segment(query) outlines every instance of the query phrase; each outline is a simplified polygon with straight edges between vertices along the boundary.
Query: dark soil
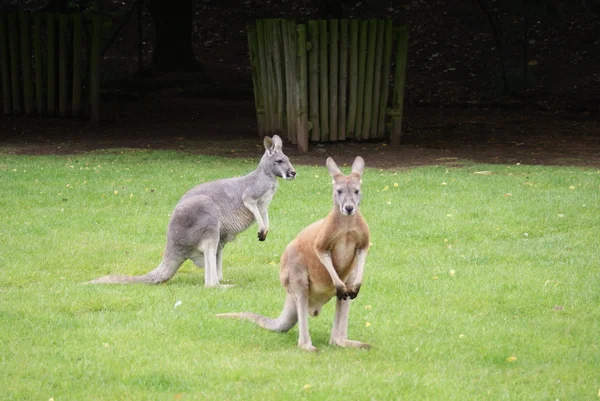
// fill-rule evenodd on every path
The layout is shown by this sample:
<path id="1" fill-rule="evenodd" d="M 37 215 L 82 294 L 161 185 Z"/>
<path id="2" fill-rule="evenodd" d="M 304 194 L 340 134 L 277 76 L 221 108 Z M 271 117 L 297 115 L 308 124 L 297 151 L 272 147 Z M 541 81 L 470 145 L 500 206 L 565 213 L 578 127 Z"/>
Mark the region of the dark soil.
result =
<path id="1" fill-rule="evenodd" d="M 401 146 L 395 150 L 386 142 L 361 142 L 349 141 L 312 146 L 307 154 L 300 153 L 290 144 L 286 144 L 286 152 L 296 164 L 324 164 L 326 156 L 333 156 L 340 163 L 351 162 L 356 155 L 362 155 L 370 166 L 394 168 L 436 164 L 452 165 L 464 162 L 591 166 L 600 167 L 600 124 L 594 116 L 586 113 L 560 114 L 513 110 L 438 108 L 410 107 L 406 112 L 404 133 Z M 110 116 L 96 126 L 84 121 L 48 118 L 0 117 L 0 144 L 3 152 L 32 155 L 81 153 L 99 149 L 125 148 L 146 149 L 172 149 L 188 152 L 237 157 L 259 157 L 262 153 L 261 139 L 257 137 L 253 102 L 246 101 L 182 98 L 157 98 L 132 101 L 117 101 L 105 104 L 105 115 Z"/>

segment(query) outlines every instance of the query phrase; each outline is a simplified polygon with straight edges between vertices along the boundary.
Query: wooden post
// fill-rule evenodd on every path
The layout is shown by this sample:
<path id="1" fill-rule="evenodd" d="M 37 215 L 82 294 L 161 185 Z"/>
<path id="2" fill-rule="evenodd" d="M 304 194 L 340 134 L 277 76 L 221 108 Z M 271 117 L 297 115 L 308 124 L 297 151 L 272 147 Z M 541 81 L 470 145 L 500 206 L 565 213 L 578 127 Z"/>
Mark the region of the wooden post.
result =
<path id="1" fill-rule="evenodd" d="M 101 83 L 100 71 L 102 44 L 102 26 L 103 20 L 102 16 L 98 14 L 94 14 L 92 17 L 92 33 L 90 57 L 91 62 L 90 73 L 90 93 L 91 115 L 91 121 L 95 123 L 99 122 L 100 118 L 100 81 Z"/>
<path id="2" fill-rule="evenodd" d="M 258 57 L 259 65 L 260 85 L 259 90 L 263 103 L 263 132 L 258 134 L 263 136 L 271 132 L 273 128 L 271 121 L 272 116 L 271 111 L 268 77 L 268 70 L 267 66 L 270 62 L 267 60 L 268 54 L 267 49 L 265 44 L 264 21 L 260 19 L 256 21 L 257 33 Z"/>
<path id="3" fill-rule="evenodd" d="M 283 69 L 284 64 L 282 60 L 282 35 L 281 24 L 282 20 L 278 19 L 274 19 L 272 22 L 272 40 L 274 63 L 273 63 L 275 75 L 276 83 L 275 82 L 277 105 L 277 133 L 282 134 L 284 127 L 285 108 L 284 81 L 284 73 Z"/>
<path id="4" fill-rule="evenodd" d="M 17 20 L 17 14 L 13 12 L 8 14 L 9 42 L 11 73 L 12 104 L 12 108 L 16 114 L 21 112 L 21 96 L 20 83 L 19 48 Z"/>
<path id="5" fill-rule="evenodd" d="M 328 93 L 329 89 L 328 78 L 328 56 L 327 51 L 328 47 L 327 45 L 328 41 L 327 20 L 320 20 L 319 24 L 321 51 L 319 56 L 320 62 L 320 103 L 321 141 L 326 141 L 330 139 L 329 130 L 329 104 Z"/>
<path id="6" fill-rule="evenodd" d="M 296 88 L 295 92 L 297 96 L 296 104 L 298 105 L 297 120 L 297 137 L 298 149 L 302 152 L 308 152 L 308 107 L 307 84 L 307 70 L 306 25 L 297 25 L 297 45 L 298 53 L 296 70 L 300 78 L 295 82 L 299 87 Z"/>
<path id="7" fill-rule="evenodd" d="M 297 74 L 298 43 L 297 34 L 297 29 L 295 21 L 289 20 L 284 20 L 282 24 L 286 68 L 285 71 L 286 93 L 287 126 L 288 136 L 293 144 L 298 144 L 297 131 L 298 122 L 297 111 L 298 107 L 297 102 L 298 98 L 296 80 L 300 78 Z"/>
<path id="8" fill-rule="evenodd" d="M 389 94 L 389 90 L 391 62 L 393 35 L 393 24 L 391 20 L 386 20 L 385 25 L 383 55 L 382 88 L 379 109 L 379 118 L 377 134 L 377 138 L 383 138 L 385 133 L 385 119 L 387 111 L 387 106 Z"/>
<path id="9" fill-rule="evenodd" d="M 270 120 L 270 130 L 269 134 L 277 133 L 278 128 L 278 117 L 277 113 L 278 109 L 277 94 L 277 86 L 273 64 L 273 43 L 272 20 L 268 19 L 263 20 L 264 28 L 264 42 L 266 58 L 267 73 L 267 77 L 266 81 L 268 86 L 268 93 L 270 108 L 268 117 Z"/>
<path id="10" fill-rule="evenodd" d="M 42 37 L 41 26 L 43 14 L 41 13 L 33 13 L 34 28 L 33 39 L 34 52 L 36 95 L 36 109 L 39 115 L 43 115 L 44 109 L 44 81 L 43 76 L 42 43 Z"/>
<path id="11" fill-rule="evenodd" d="M 365 94 L 366 61 L 367 51 L 368 25 L 368 21 L 361 21 L 360 26 L 358 62 L 358 93 L 356 113 L 356 120 L 355 137 L 358 141 L 362 139 L 363 121 L 363 109 Z"/>
<path id="12" fill-rule="evenodd" d="M 67 75 L 68 65 L 68 39 L 67 35 L 68 29 L 68 15 L 63 13 L 59 14 L 59 94 L 59 117 L 66 117 L 68 104 L 68 79 Z"/>
<path id="13" fill-rule="evenodd" d="M 350 20 L 350 52 L 349 63 L 350 65 L 349 69 L 350 73 L 349 78 L 349 98 L 348 107 L 347 130 L 347 138 L 354 138 L 356 130 L 358 94 L 357 96 L 358 89 L 359 73 L 358 74 L 359 58 L 359 20 Z"/>
<path id="14" fill-rule="evenodd" d="M 73 116 L 80 116 L 82 109 L 82 75 L 83 67 L 82 63 L 83 55 L 83 32 L 82 28 L 83 24 L 83 18 L 82 14 L 75 14 L 73 17 L 73 66 L 72 101 L 72 107 L 71 112 Z"/>
<path id="15" fill-rule="evenodd" d="M 340 33 L 339 56 L 339 92 L 338 103 L 339 107 L 338 112 L 338 140 L 346 140 L 347 93 L 348 67 L 348 19 L 344 19 L 340 21 Z"/>
<path id="16" fill-rule="evenodd" d="M 31 49 L 30 22 L 30 12 L 19 12 L 20 38 L 20 50 L 23 79 L 23 91 L 24 109 L 26 114 L 29 115 L 33 112 L 33 86 L 32 67 L 31 62 L 32 58 Z"/>
<path id="17" fill-rule="evenodd" d="M 11 89 L 10 86 L 11 82 L 10 77 L 9 48 L 8 41 L 6 13 L 0 13 L 0 58 L 2 73 L 2 82 L 3 104 L 4 114 L 9 116 L 12 112 Z"/>
<path id="18" fill-rule="evenodd" d="M 314 20 L 310 20 L 308 23 L 308 39 L 310 43 L 309 65 L 310 101 L 309 106 L 310 122 L 312 123 L 311 136 L 311 141 L 320 141 L 320 124 L 319 89 L 319 53 L 320 49 L 319 42 L 319 28 L 318 21 Z"/>
<path id="19" fill-rule="evenodd" d="M 247 29 L 249 50 L 252 76 L 257 123 L 257 129 L 260 137 L 266 134 L 264 130 L 264 108 L 261 87 L 259 64 L 258 44 L 257 29 L 248 25 Z"/>
<path id="20" fill-rule="evenodd" d="M 372 101 L 373 109 L 371 115 L 371 120 L 369 136 L 371 138 L 376 138 L 378 131 L 379 113 L 382 77 L 382 63 L 384 43 L 384 39 L 385 21 L 379 20 L 377 23 L 377 31 L 375 57 L 374 77 L 373 96 L 373 103 Z"/>
<path id="21" fill-rule="evenodd" d="M 391 146 L 399 146 L 401 138 L 402 126 L 405 78 L 407 58 L 408 42 L 408 32 L 406 27 L 403 27 L 398 30 L 398 34 L 396 54 L 396 66 L 394 87 L 393 108 L 393 113 L 391 133 Z"/>
<path id="22" fill-rule="evenodd" d="M 329 21 L 329 104 L 329 113 L 330 125 L 329 132 L 331 141 L 337 141 L 338 129 L 338 94 L 339 50 L 339 21 L 334 19 Z"/>
<path id="23" fill-rule="evenodd" d="M 373 88 L 374 72 L 375 54 L 377 30 L 377 20 L 370 20 L 368 24 L 368 43 L 367 54 L 366 69 L 364 101 L 364 116 L 361 134 L 362 139 L 365 140 L 370 138 L 371 117 L 373 105 Z"/>
<path id="24" fill-rule="evenodd" d="M 54 13 L 46 13 L 46 26 L 47 34 L 46 32 L 47 44 L 47 111 L 49 115 L 54 115 L 56 111 L 56 40 L 55 19 L 56 17 Z"/>

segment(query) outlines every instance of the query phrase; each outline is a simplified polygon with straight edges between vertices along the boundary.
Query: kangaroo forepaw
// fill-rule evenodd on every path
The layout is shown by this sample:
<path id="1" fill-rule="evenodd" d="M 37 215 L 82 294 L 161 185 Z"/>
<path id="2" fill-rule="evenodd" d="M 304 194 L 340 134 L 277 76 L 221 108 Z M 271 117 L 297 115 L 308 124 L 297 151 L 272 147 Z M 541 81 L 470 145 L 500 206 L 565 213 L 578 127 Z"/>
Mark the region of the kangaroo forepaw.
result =
<path id="1" fill-rule="evenodd" d="M 265 241 L 265 240 L 267 236 L 268 231 L 265 230 L 265 231 L 262 230 L 258 232 L 258 237 L 259 241 Z"/>
<path id="2" fill-rule="evenodd" d="M 337 286 L 336 289 L 336 294 L 337 298 L 341 300 L 345 300 L 348 298 L 349 294 L 345 285 L 341 286 Z"/>
<path id="3" fill-rule="evenodd" d="M 351 299 L 355 299 L 358 295 L 360 288 L 360 286 L 357 286 L 348 292 L 348 297 Z"/>

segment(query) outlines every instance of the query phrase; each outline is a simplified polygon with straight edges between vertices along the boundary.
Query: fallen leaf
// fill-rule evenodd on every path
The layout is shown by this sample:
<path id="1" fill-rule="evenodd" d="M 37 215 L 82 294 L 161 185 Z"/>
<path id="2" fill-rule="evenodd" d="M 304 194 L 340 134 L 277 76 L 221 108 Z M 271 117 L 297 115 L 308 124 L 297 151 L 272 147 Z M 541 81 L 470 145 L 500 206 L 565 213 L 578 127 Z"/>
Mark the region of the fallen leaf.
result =
<path id="1" fill-rule="evenodd" d="M 491 175 L 493 174 L 492 171 L 477 171 L 479 172 L 475 172 L 472 174 L 479 175 Z"/>
<path id="2" fill-rule="evenodd" d="M 394 183 L 394 187 L 398 187 L 400 185 L 398 183 Z"/>
<path id="3" fill-rule="evenodd" d="M 518 359 L 517 358 L 516 356 L 511 356 L 507 358 L 506 361 L 510 363 L 513 362 L 514 362 Z"/>
<path id="4" fill-rule="evenodd" d="M 553 309 L 556 311 L 560 311 L 564 310 L 564 307 L 560 305 L 555 305 Z"/>
<path id="5" fill-rule="evenodd" d="M 371 305 L 367 305 L 363 308 L 366 310 L 372 310 L 372 306 Z"/>
<path id="6" fill-rule="evenodd" d="M 371 323 L 370 322 L 366 322 L 365 325 L 365 327 L 370 327 L 371 325 Z"/>

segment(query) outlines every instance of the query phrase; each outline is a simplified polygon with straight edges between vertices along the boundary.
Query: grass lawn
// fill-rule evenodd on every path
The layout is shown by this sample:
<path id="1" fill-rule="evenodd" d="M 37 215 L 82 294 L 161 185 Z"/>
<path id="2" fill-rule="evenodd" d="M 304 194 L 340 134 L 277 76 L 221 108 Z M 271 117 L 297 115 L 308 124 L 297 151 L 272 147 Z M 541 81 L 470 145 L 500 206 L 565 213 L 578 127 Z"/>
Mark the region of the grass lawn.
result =
<path id="1" fill-rule="evenodd" d="M 233 160 L 167 151 L 120 151 L 70 156 L 0 156 L 0 386 L 3 400 L 298 400 L 592 400 L 600 397 L 600 173 L 597 169 L 511 165 L 431 166 L 393 172 L 367 168 L 364 176 L 362 212 L 370 226 L 373 242 L 367 262 L 364 285 L 350 312 L 349 337 L 372 344 L 370 351 L 329 347 L 334 301 L 325 306 L 322 315 L 308 322 L 317 355 L 297 350 L 297 327 L 285 334 L 271 333 L 248 322 L 214 318 L 216 312 L 253 311 L 275 318 L 283 307 L 284 291 L 278 282 L 279 258 L 286 244 L 307 224 L 326 215 L 331 206 L 331 181 L 324 166 L 297 166 L 298 179 L 281 183 L 270 209 L 271 230 L 265 243 L 257 241 L 255 225 L 224 249 L 224 278 L 237 285 L 229 290 L 203 288 L 203 272 L 187 261 L 171 281 L 159 286 L 86 286 L 79 283 L 107 274 L 143 274 L 159 264 L 170 212 L 182 194 L 198 182 L 247 173 L 256 166 L 258 158 Z"/>

